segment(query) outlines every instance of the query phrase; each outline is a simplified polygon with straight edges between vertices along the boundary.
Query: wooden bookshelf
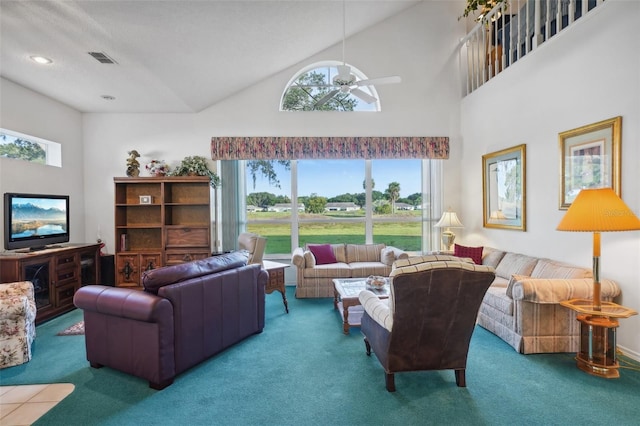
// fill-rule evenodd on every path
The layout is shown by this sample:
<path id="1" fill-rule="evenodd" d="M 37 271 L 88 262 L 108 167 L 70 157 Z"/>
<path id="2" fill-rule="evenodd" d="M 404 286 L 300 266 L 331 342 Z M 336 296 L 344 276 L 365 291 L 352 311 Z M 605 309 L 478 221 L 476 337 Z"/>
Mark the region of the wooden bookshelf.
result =
<path id="1" fill-rule="evenodd" d="M 142 274 L 145 270 L 205 258 L 211 255 L 211 219 L 210 206 L 211 190 L 209 177 L 193 176 L 195 177 L 160 177 L 114 178 L 115 188 L 116 285 L 122 287 L 140 287 Z"/>

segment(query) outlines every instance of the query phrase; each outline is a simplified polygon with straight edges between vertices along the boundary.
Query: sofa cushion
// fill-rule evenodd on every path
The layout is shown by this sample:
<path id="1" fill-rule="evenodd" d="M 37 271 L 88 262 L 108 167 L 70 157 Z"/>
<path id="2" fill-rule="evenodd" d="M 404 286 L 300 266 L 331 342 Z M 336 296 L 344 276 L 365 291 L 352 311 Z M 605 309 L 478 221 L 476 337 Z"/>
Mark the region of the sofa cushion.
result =
<path id="1" fill-rule="evenodd" d="M 240 251 L 230 253 L 213 257 L 155 269 L 143 272 L 142 281 L 145 291 L 150 293 L 157 294 L 159 288 L 167 285 L 185 281 L 194 278 L 247 265 L 247 257 Z"/>
<path id="2" fill-rule="evenodd" d="M 391 267 L 380 262 L 353 262 L 349 264 L 351 271 L 351 277 L 355 278 L 362 277 L 367 277 L 371 275 L 385 276 L 389 275 L 391 271 Z"/>
<path id="3" fill-rule="evenodd" d="M 482 264 L 496 268 L 504 256 L 506 252 L 488 247 L 483 247 L 483 255 Z"/>
<path id="4" fill-rule="evenodd" d="M 391 266 L 396 259 L 396 256 L 394 250 L 390 247 L 386 247 L 381 250 L 381 262 L 385 264 L 386 265 Z"/>
<path id="5" fill-rule="evenodd" d="M 593 275 L 590 269 L 579 267 L 548 259 L 540 259 L 531 273 L 531 278 L 557 278 L 561 279 L 584 278 L 591 278 Z"/>
<path id="6" fill-rule="evenodd" d="M 454 243 L 454 256 L 465 258 L 470 258 L 477 264 L 482 264 L 482 258 L 483 248 L 482 246 L 476 247 L 472 247 L 462 246 Z"/>
<path id="7" fill-rule="evenodd" d="M 514 301 L 509 297 L 505 294 L 504 288 L 497 287 L 491 286 L 486 293 L 482 303 L 492 307 L 492 308 L 501 313 L 509 316 L 513 316 Z"/>
<path id="8" fill-rule="evenodd" d="M 351 278 L 351 269 L 348 264 L 338 262 L 333 264 L 317 265 L 313 268 L 305 268 L 303 271 L 303 278 Z"/>
<path id="9" fill-rule="evenodd" d="M 359 262 L 380 262 L 381 250 L 387 246 L 384 244 L 346 244 L 346 263 Z"/>
<path id="10" fill-rule="evenodd" d="M 308 247 L 310 251 L 314 256 L 316 265 L 320 265 L 337 263 L 336 257 L 330 245 L 328 244 L 322 244 L 320 245 L 309 245 Z"/>
<path id="11" fill-rule="evenodd" d="M 508 252 L 504 256 L 496 268 L 496 275 L 497 275 L 506 279 L 510 279 L 513 274 L 530 276 L 539 258 L 536 258 L 521 254 Z"/>

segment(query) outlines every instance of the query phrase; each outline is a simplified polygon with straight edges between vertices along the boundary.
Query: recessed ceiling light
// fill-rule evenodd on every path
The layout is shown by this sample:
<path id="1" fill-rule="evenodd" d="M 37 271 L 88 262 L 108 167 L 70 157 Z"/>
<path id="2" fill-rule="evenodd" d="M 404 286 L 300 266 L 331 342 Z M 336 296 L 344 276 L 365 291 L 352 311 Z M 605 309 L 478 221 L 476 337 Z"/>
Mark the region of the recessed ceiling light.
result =
<path id="1" fill-rule="evenodd" d="M 35 62 L 41 64 L 51 64 L 53 61 L 50 59 L 46 57 L 40 56 L 30 56 L 31 59 Z"/>
<path id="2" fill-rule="evenodd" d="M 101 97 L 106 100 L 107 100 L 111 101 L 117 99 L 113 96 L 109 95 L 102 95 Z"/>

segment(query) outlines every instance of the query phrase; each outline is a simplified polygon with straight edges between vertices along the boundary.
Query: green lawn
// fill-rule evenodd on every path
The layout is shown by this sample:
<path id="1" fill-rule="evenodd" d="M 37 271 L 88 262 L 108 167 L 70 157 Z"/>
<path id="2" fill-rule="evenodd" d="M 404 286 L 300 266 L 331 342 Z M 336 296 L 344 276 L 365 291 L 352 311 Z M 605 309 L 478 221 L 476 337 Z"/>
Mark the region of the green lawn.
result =
<path id="1" fill-rule="evenodd" d="M 365 243 L 364 223 L 334 222 L 324 223 L 301 223 L 299 230 L 300 245 L 303 246 L 307 243 L 346 243 L 361 244 Z M 391 223 L 374 223 L 374 242 L 394 246 L 407 251 L 421 251 L 421 222 Z M 255 222 L 248 225 L 247 230 L 267 237 L 266 254 L 280 253 L 291 253 L 290 224 L 260 224 Z"/>

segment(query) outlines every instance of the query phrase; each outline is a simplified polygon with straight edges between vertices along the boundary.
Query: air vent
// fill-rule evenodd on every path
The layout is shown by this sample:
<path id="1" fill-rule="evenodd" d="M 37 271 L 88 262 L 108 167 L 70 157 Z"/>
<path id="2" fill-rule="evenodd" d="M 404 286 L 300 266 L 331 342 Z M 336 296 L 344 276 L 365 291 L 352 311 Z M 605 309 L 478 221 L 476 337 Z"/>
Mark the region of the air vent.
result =
<path id="1" fill-rule="evenodd" d="M 104 53 L 102 52 L 88 52 L 91 56 L 95 58 L 98 62 L 105 64 L 116 64 L 117 62 Z"/>

